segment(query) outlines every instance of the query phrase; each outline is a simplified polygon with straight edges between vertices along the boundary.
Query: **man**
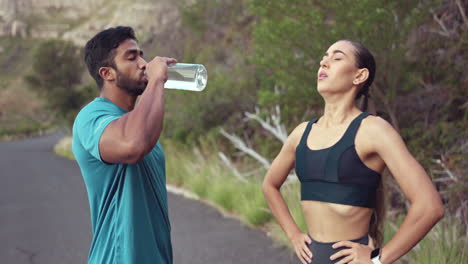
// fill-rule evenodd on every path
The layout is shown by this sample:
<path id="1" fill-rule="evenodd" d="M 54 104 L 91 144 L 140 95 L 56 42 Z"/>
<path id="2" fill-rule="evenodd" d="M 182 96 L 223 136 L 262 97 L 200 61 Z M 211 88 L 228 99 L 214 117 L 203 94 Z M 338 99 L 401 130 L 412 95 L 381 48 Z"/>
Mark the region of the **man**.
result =
<path id="1" fill-rule="evenodd" d="M 93 238 L 89 254 L 88 263 L 92 264 L 117 263 L 133 263 L 137 264 L 172 263 L 172 252 L 165 180 L 165 161 L 163 151 L 158 141 L 163 127 L 164 107 L 164 84 L 167 79 L 167 65 L 175 63 L 176 59 L 156 57 L 148 63 L 143 58 L 143 53 L 139 47 L 132 28 L 128 27 L 115 27 L 102 31 L 88 41 L 85 47 L 85 59 L 89 72 L 100 88 L 100 96 L 83 108 L 77 116 L 73 128 L 73 151 L 82 173 L 88 194 L 93 233 Z M 138 104 L 135 103 L 139 94 L 141 96 Z"/>

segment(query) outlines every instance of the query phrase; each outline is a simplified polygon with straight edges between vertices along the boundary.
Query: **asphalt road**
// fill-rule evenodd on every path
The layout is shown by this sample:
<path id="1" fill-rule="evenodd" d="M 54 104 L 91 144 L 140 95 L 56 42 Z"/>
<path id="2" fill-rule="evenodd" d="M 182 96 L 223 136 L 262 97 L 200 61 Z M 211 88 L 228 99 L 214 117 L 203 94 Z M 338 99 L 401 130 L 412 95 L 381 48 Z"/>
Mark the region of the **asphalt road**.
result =
<path id="1" fill-rule="evenodd" d="M 53 264 L 64 263 L 71 264 L 86 263 L 91 237 L 91 232 L 88 202 L 84 185 L 77 163 L 52 154 L 52 147 L 60 138 L 60 134 L 18 141 L 0 142 L 0 264 Z M 262 232 L 245 226 L 235 219 L 225 218 L 214 209 L 200 202 L 169 194 L 169 211 L 171 222 L 175 264 L 190 264 L 298 263 L 285 248 L 277 246 Z"/>

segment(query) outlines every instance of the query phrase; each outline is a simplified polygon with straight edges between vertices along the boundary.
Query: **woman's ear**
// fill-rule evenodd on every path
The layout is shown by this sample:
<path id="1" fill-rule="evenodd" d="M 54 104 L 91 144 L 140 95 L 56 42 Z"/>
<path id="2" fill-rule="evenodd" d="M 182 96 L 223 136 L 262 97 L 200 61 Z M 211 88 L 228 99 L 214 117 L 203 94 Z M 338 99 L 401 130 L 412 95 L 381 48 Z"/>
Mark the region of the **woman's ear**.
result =
<path id="1" fill-rule="evenodd" d="M 366 68 L 362 68 L 364 69 L 358 69 L 358 72 L 355 77 L 353 81 L 353 84 L 357 86 L 363 83 L 368 79 L 369 75 L 369 70 Z"/>
<path id="2" fill-rule="evenodd" d="M 98 72 L 102 79 L 106 81 L 114 81 L 116 77 L 116 73 L 114 69 L 111 67 L 100 67 Z"/>

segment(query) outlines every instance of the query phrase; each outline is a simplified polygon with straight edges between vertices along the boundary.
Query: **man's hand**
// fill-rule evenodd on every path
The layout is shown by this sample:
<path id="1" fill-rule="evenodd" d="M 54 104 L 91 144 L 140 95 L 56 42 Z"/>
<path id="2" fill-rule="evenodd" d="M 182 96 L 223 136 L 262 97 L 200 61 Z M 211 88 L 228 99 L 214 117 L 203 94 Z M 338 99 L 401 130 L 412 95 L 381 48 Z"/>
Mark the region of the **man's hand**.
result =
<path id="1" fill-rule="evenodd" d="M 145 71 L 148 81 L 154 81 L 161 80 L 164 82 L 166 82 L 168 78 L 167 70 L 167 66 L 178 62 L 175 58 L 159 57 L 157 56 L 152 60 L 148 63 L 147 62 Z"/>

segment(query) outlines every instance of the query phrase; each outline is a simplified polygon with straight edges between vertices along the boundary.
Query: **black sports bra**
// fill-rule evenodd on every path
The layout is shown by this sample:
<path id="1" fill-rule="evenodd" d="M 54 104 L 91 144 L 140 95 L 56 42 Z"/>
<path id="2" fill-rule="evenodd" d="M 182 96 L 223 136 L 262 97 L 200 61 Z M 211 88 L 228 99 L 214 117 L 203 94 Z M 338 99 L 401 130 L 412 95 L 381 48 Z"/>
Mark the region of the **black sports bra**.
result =
<path id="1" fill-rule="evenodd" d="M 317 118 L 309 122 L 296 149 L 296 156 L 295 167 L 297 175 L 301 183 L 301 200 L 311 200 L 372 208 L 375 208 L 376 191 L 381 180 L 381 175 L 368 167 L 363 163 L 357 154 L 354 143 L 355 137 L 362 120 L 368 116 L 368 113 L 363 112 L 353 120 L 340 140 L 334 145 L 328 148 L 317 150 L 311 150 L 307 145 L 307 139 L 312 126 L 318 119 Z"/>

